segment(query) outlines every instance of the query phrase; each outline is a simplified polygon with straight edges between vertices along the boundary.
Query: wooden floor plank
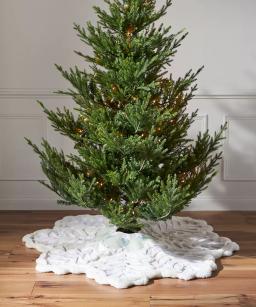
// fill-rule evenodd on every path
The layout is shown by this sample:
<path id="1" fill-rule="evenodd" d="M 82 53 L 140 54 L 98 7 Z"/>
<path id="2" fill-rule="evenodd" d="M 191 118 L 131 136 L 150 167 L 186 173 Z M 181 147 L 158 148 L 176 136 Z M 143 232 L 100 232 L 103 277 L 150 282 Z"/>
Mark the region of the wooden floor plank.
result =
<path id="1" fill-rule="evenodd" d="M 150 307 L 150 303 L 149 300 L 142 301 L 134 300 L 122 300 L 122 302 L 119 300 L 111 300 L 113 299 L 107 300 L 95 299 L 91 300 L 77 299 L 61 299 L 63 298 L 56 299 L 34 298 L 22 298 L 20 299 L 2 299 L 0 302 L 0 306 L 7 307 L 35 306 L 42 307 Z"/>
<path id="2" fill-rule="evenodd" d="M 172 298 L 157 300 L 152 299 L 150 302 L 150 307 L 172 307 L 176 306 L 178 307 L 199 306 L 220 307 L 229 306 L 236 307 L 240 306 L 247 307 L 251 307 L 256 306 L 256 295 L 235 295 L 225 294 L 219 295 L 211 294 L 209 295 L 201 295 L 193 296 L 191 295 L 175 296 Z"/>
<path id="3" fill-rule="evenodd" d="M 0 301 L 2 297 L 3 298 L 11 298 L 28 297 L 31 295 L 35 282 L 33 281 L 13 281 L 10 283 L 0 280 Z"/>
<path id="4" fill-rule="evenodd" d="M 160 299 L 167 294 L 171 297 L 174 295 L 182 295 L 185 293 L 196 295 L 203 293 L 209 294 L 213 293 L 218 294 L 226 294 L 224 293 L 237 294 L 243 293 L 250 294 L 256 294 L 256 277 L 246 278 L 240 279 L 238 274 L 236 277 L 211 278 L 206 280 L 182 281 L 173 279 L 162 279 L 154 281 L 148 286 L 135 287 L 125 290 L 118 290 L 108 286 L 99 286 L 93 281 L 86 280 L 84 283 L 70 282 L 36 282 L 35 286 L 33 290 L 33 295 L 51 298 L 61 297 L 70 298 L 114 297 L 124 298 L 135 297 L 139 298 L 151 296 L 155 299 Z"/>

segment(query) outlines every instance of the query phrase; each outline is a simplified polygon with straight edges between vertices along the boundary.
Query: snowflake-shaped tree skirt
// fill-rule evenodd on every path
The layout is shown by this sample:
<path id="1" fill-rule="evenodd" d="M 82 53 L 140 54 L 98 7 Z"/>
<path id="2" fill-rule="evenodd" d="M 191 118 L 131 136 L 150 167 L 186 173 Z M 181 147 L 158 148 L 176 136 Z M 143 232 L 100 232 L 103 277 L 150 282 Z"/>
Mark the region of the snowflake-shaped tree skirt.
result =
<path id="1" fill-rule="evenodd" d="M 129 234 L 116 231 L 116 227 L 109 223 L 105 217 L 98 215 L 81 215 L 77 216 L 68 216 L 56 222 L 53 229 L 43 229 L 24 236 L 23 240 L 28 248 L 34 248 L 42 253 L 36 261 L 36 270 L 40 272 L 53 272 L 57 274 L 65 274 L 70 273 L 77 274 L 84 273 L 89 278 L 93 279 L 100 284 L 108 284 L 118 288 L 125 288 L 135 285 L 146 285 L 152 278 L 177 278 L 185 280 L 210 277 L 213 271 L 217 268 L 215 259 L 225 256 L 230 256 L 235 251 L 239 250 L 239 246 L 227 238 L 219 237 L 205 221 L 197 220 L 187 217 L 175 217 L 166 221 L 152 222 L 144 221 L 144 227 L 139 233 Z"/>

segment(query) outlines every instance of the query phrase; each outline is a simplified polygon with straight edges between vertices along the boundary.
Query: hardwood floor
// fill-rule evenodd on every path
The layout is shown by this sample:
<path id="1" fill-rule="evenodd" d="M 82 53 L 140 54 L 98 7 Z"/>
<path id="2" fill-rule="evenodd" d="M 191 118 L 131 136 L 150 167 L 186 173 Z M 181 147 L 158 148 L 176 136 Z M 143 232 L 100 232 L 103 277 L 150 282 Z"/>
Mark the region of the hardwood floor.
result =
<path id="1" fill-rule="evenodd" d="M 218 260 L 218 269 L 212 278 L 202 280 L 184 281 L 173 279 L 161 279 L 153 281 L 148 286 L 141 286 L 123 290 L 119 290 L 108 286 L 102 286 L 87 278 L 83 275 L 72 275 L 58 276 L 51 273 L 35 273 L 35 259 L 39 256 L 36 251 L 25 247 L 21 241 L 22 236 L 26 234 L 42 228 L 52 227 L 54 221 L 68 215 L 84 214 L 84 211 L 0 211 L 0 306 L 13 307 L 25 306 L 64 307 L 68 306 L 77 307 L 140 307 L 193 306 L 256 306 L 256 212 L 185 212 L 181 215 L 184 215 L 207 220 L 220 235 L 229 237 L 240 245 L 241 250 L 233 256 Z"/>

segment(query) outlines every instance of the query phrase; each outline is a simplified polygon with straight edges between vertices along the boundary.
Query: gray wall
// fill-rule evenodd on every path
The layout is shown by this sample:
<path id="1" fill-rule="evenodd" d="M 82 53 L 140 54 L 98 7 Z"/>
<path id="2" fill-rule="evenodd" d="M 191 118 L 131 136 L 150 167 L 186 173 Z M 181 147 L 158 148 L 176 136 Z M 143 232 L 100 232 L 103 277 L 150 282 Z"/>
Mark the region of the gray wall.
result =
<path id="1" fill-rule="evenodd" d="M 0 209 L 56 209 L 56 196 L 38 184 L 35 180 L 44 178 L 39 167 L 39 162 L 31 151 L 25 144 L 23 137 L 30 136 L 36 143 L 43 136 L 57 146 L 69 151 L 72 147 L 68 140 L 54 133 L 35 102 L 36 98 L 44 101 L 47 106 L 53 107 L 73 104 L 69 99 L 52 94 L 53 89 L 65 89 L 67 85 L 53 66 L 53 62 L 67 67 L 77 64 L 81 66 L 85 64 L 73 53 L 74 49 L 88 52 L 76 37 L 72 27 L 74 21 L 82 24 L 89 20 L 95 20 L 92 5 L 104 5 L 102 0 L 0 0 L 0 39 L 1 43 L 0 54 Z M 254 209 L 256 198 L 256 70 L 256 43 L 254 38 L 256 26 L 256 0 L 176 0 L 163 21 L 167 24 L 172 24 L 175 31 L 185 27 L 190 33 L 176 57 L 172 69 L 175 76 L 183 74 L 190 68 L 196 69 L 204 63 L 205 69 L 198 80 L 199 86 L 198 96 L 190 103 L 190 111 L 198 107 L 200 111 L 198 119 L 191 130 L 191 135 L 208 128 L 213 131 L 227 119 L 229 125 L 224 150 L 224 158 L 219 174 L 206 192 L 199 196 L 192 204 L 191 209 L 204 210 Z"/>

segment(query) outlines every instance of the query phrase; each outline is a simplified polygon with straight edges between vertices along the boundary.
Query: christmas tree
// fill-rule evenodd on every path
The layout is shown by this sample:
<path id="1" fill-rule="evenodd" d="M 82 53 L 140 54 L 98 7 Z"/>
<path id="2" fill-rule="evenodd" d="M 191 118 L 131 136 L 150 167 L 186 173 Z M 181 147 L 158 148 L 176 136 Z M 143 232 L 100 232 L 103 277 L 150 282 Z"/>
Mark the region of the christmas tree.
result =
<path id="1" fill-rule="evenodd" d="M 73 140 L 75 150 L 73 154 L 67 155 L 53 147 L 44 139 L 40 147 L 27 140 L 41 159 L 41 166 L 49 181 L 40 182 L 60 196 L 60 203 L 77 205 L 86 208 L 97 209 L 123 232 L 135 232 L 141 229 L 143 220 L 164 220 L 184 209 L 208 184 L 216 173 L 216 167 L 221 157 L 220 148 L 224 126 L 212 136 L 208 132 L 200 133 L 194 141 L 190 139 L 187 132 L 197 115 L 197 111 L 191 114 L 186 111 L 187 103 L 192 99 L 197 88 L 196 81 L 201 68 L 195 73 L 190 71 L 183 76 L 175 80 L 167 71 L 179 46 L 187 34 L 182 31 L 173 34 L 170 27 L 166 27 L 162 24 L 156 27 L 155 22 L 165 14 L 172 1 L 167 0 L 164 6 L 157 10 L 154 0 L 105 0 L 108 6 L 108 11 L 95 6 L 98 21 L 95 27 L 88 21 L 86 29 L 77 24 L 73 25 L 80 39 L 94 50 L 92 56 L 79 52 L 75 52 L 90 64 L 90 71 L 82 70 L 76 67 L 66 71 L 59 65 L 55 66 L 71 84 L 73 88 L 57 93 L 71 96 L 76 104 L 73 112 L 66 108 L 53 111 L 48 109 L 40 102 L 43 109 L 55 130 Z"/>

